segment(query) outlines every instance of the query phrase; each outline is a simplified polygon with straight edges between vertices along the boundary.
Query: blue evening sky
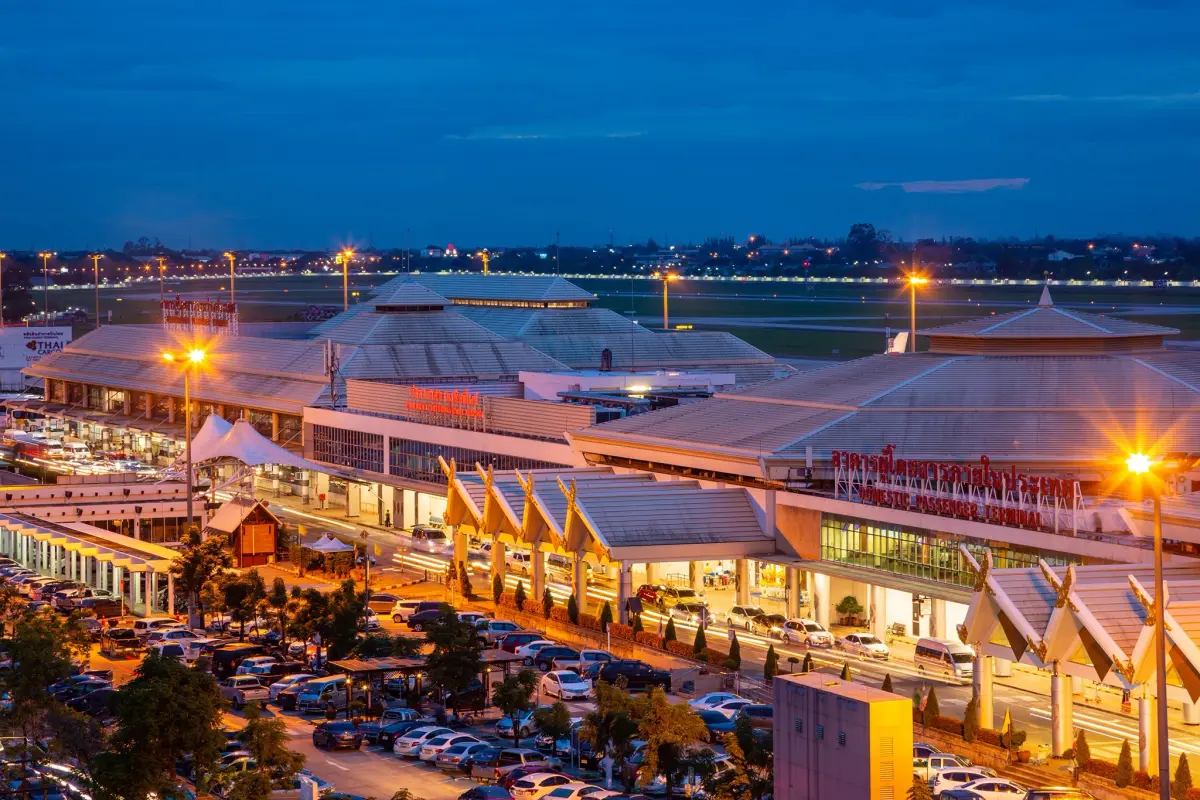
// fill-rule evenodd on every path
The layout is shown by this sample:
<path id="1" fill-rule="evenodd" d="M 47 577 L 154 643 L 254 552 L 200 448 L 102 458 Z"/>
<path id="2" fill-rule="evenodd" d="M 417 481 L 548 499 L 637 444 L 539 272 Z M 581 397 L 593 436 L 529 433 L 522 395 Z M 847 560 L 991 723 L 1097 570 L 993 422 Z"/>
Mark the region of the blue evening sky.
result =
<path id="1" fill-rule="evenodd" d="M 903 236 L 1198 232 L 1195 206 L 1200 157 L 1200 5 L 1190 0 L 930 0 L 755 1 L 391 0 L 376 2 L 131 0 L 0 1 L 0 246 L 83 248 L 149 235 L 174 246 L 324 247 L 347 242 L 402 246 L 410 227 L 414 247 L 427 243 L 502 244 L 589 243 L 668 237 L 675 242 L 713 234 L 842 235 L 854 221 L 869 221 Z"/>

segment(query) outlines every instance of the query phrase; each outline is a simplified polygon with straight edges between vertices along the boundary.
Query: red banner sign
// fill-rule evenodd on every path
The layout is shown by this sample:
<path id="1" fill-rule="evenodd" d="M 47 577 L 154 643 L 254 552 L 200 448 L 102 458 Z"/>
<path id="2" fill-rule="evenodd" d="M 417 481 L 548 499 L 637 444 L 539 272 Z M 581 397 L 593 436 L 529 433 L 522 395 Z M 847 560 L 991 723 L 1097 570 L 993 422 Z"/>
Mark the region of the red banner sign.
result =
<path id="1" fill-rule="evenodd" d="M 409 389 L 409 399 L 404 406 L 408 411 L 415 411 L 419 415 L 443 415 L 471 419 L 484 419 L 484 410 L 479 394 L 460 390 L 440 390 L 414 386 Z"/>

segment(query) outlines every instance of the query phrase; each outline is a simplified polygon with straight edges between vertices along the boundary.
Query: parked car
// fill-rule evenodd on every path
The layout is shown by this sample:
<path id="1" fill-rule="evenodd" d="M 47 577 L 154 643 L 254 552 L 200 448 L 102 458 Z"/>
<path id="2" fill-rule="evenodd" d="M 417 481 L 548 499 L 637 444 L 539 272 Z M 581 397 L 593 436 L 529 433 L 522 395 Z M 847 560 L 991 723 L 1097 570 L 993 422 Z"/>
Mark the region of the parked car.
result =
<path id="1" fill-rule="evenodd" d="M 347 675 L 335 675 L 308 681 L 302 684 L 303 688 L 297 698 L 296 708 L 303 713 L 322 712 L 329 708 L 340 710 L 347 708 L 351 699 L 347 690 Z M 365 699 L 366 693 L 364 688 L 357 686 L 353 690 L 353 699 Z"/>
<path id="2" fill-rule="evenodd" d="M 536 641 L 543 640 L 545 636 L 544 632 L 529 630 L 518 630 L 503 635 L 496 643 L 498 648 L 514 654 L 517 649 L 531 642 Z M 480 625 L 477 623 L 477 631 Z"/>
<path id="3" fill-rule="evenodd" d="M 135 632 L 143 641 L 147 639 L 151 633 L 161 628 L 177 628 L 183 626 L 175 618 L 167 616 L 148 616 L 134 620 L 133 627 Z"/>
<path id="4" fill-rule="evenodd" d="M 358 750 L 361 746 L 364 738 L 353 722 L 345 720 L 324 721 L 314 728 L 312 738 L 314 747 L 332 749 L 343 747 Z"/>
<path id="5" fill-rule="evenodd" d="M 285 675 L 269 685 L 269 701 L 276 701 L 280 692 L 297 684 L 305 682 L 316 677 L 315 675 L 308 673 L 293 673 L 295 674 Z"/>
<path id="6" fill-rule="evenodd" d="M 570 670 L 580 674 L 584 669 L 592 664 L 609 662 L 616 658 L 606 650 L 588 649 L 578 650 L 576 657 L 567 657 L 557 656 L 553 658 L 553 668 L 557 670 L 561 669 Z"/>
<path id="7" fill-rule="evenodd" d="M 91 597 L 82 599 L 75 605 L 74 610 L 85 616 L 93 616 L 99 619 L 105 619 L 123 616 L 124 612 L 124 606 L 120 600 L 109 597 Z"/>
<path id="8" fill-rule="evenodd" d="M 263 646 L 251 643 L 233 641 L 219 645 L 211 652 L 211 669 L 215 677 L 222 678 L 233 675 L 241 663 L 246 659 L 263 655 L 265 651 Z"/>
<path id="9" fill-rule="evenodd" d="M 146 637 L 145 642 L 147 645 L 151 645 L 163 642 L 171 642 L 183 644 L 187 644 L 188 640 L 207 638 L 205 632 L 199 632 L 184 628 L 161 628 L 152 632 Z"/>
<path id="10" fill-rule="evenodd" d="M 229 701 L 234 709 L 241 709 L 251 702 L 265 703 L 269 698 L 269 689 L 260 682 L 257 677 L 243 675 L 230 677 L 220 682 L 219 687 L 220 694 Z"/>
<path id="11" fill-rule="evenodd" d="M 944 751 L 933 745 L 925 743 L 914 743 L 913 748 L 913 758 L 925 758 L 935 754 L 940 754 Z"/>
<path id="12" fill-rule="evenodd" d="M 421 610 L 409 616 L 407 620 L 407 624 L 410 629 L 418 632 L 424 630 L 432 624 L 440 617 L 443 612 L 441 605 L 434 609 Z"/>
<path id="13" fill-rule="evenodd" d="M 143 649 L 142 643 L 137 637 L 132 628 L 110 628 L 102 633 L 100 641 L 100 651 L 102 655 L 109 657 L 127 656 L 136 654 Z"/>
<path id="14" fill-rule="evenodd" d="M 422 746 L 438 736 L 456 733 L 450 729 L 434 725 L 427 725 L 414 728 L 396 739 L 393 744 L 393 752 L 398 755 L 408 757 L 417 757 Z"/>
<path id="15" fill-rule="evenodd" d="M 635 660 L 613 660 L 601 666 L 597 673 L 599 678 L 609 683 L 624 683 L 626 690 L 648 690 L 654 687 L 659 687 L 667 692 L 671 692 L 671 675 L 669 671 L 657 669 L 644 662 Z"/>
<path id="16" fill-rule="evenodd" d="M 740 696 L 731 692 L 711 692 L 688 701 L 689 706 L 697 711 L 713 709 L 717 705 L 729 700 L 741 700 Z"/>
<path id="17" fill-rule="evenodd" d="M 552 644 L 551 646 L 540 648 L 533 656 L 533 665 L 544 673 L 558 668 L 557 660 L 561 659 L 569 663 L 578 663 L 580 654 L 578 650 L 558 644 Z"/>
<path id="18" fill-rule="evenodd" d="M 527 738 L 539 730 L 534 713 L 536 709 L 526 709 L 515 721 L 513 717 L 507 715 L 500 718 L 496 724 L 496 735 L 503 739 L 514 740 L 514 727 L 518 731 L 520 739 Z"/>
<path id="19" fill-rule="evenodd" d="M 562 774 L 542 772 L 526 776 L 515 781 L 510 791 L 514 800 L 539 800 L 553 789 L 572 782 L 572 778 Z"/>
<path id="20" fill-rule="evenodd" d="M 466 733 L 452 733 L 435 737 L 427 741 L 420 747 L 418 757 L 421 762 L 433 762 L 437 756 L 453 745 L 478 744 L 485 744 L 478 738 Z"/>
<path id="21" fill-rule="evenodd" d="M 261 656 L 253 656 L 243 659 L 236 669 L 235 674 L 240 675 L 249 674 L 251 669 L 258 666 L 276 663 L 278 659 L 274 656 L 265 655 Z"/>
<path id="22" fill-rule="evenodd" d="M 68 708 L 96 719 L 106 719 L 114 715 L 113 702 L 117 690 L 111 687 L 105 688 L 99 688 L 82 696 L 68 700 L 66 704 Z"/>
<path id="23" fill-rule="evenodd" d="M 473 754 L 481 752 L 492 747 L 488 743 L 478 741 L 451 745 L 436 756 L 433 762 L 438 769 L 449 772 L 463 772 L 466 764 L 465 771 L 469 772 L 470 759 Z"/>
<path id="24" fill-rule="evenodd" d="M 501 786 L 484 785 L 474 787 L 459 795 L 458 800 L 511 800 L 511 794 Z"/>
<path id="25" fill-rule="evenodd" d="M 811 647 L 831 648 L 834 642 L 833 635 L 816 621 L 808 619 L 790 619 L 785 624 L 781 633 L 782 640 L 786 643 L 796 642 L 805 644 Z"/>
<path id="26" fill-rule="evenodd" d="M 489 645 L 493 645 L 508 634 L 521 630 L 521 627 L 514 622 L 506 620 L 490 619 L 484 619 L 477 622 L 477 631 L 480 637 Z"/>
<path id="27" fill-rule="evenodd" d="M 921 758 L 913 758 L 913 774 L 927 781 L 931 781 L 935 773 L 943 769 L 970 767 L 970 762 L 964 758 L 950 753 L 940 753 Z"/>
<path id="28" fill-rule="evenodd" d="M 933 795 L 938 798 L 945 790 L 958 788 L 964 784 L 995 777 L 995 772 L 991 769 L 979 767 L 957 767 L 935 771 L 930 778 L 930 787 Z M 1016 797 L 1015 792 L 1012 799 Z"/>
<path id="29" fill-rule="evenodd" d="M 695 604 L 708 605 L 696 591 L 689 587 L 668 585 L 660 588 L 657 594 L 657 602 L 661 609 L 677 604 Z"/>
<path id="30" fill-rule="evenodd" d="M 421 720 L 389 721 L 381 727 L 376 738 L 376 743 L 386 751 L 393 752 L 395 741 L 406 733 L 429 724 L 425 721 Z"/>
<path id="31" fill-rule="evenodd" d="M 382 613 L 390 613 L 397 603 L 402 601 L 402 598 L 394 594 L 381 592 L 372 592 L 368 603 L 368 607 L 373 610 Z"/>
<path id="32" fill-rule="evenodd" d="M 890 650 L 885 643 L 872 634 L 866 633 L 850 633 L 838 640 L 836 646 L 840 650 L 863 659 L 890 660 Z"/>
<path id="33" fill-rule="evenodd" d="M 964 783 L 951 789 L 944 789 L 940 796 L 949 800 L 963 800 L 968 797 L 972 800 L 1023 800 L 1028 789 L 1015 782 L 1004 778 L 988 777 Z"/>
<path id="34" fill-rule="evenodd" d="M 704 723 L 710 734 L 710 741 L 715 742 L 720 742 L 720 736 L 734 731 L 735 727 L 735 722 L 722 712 L 715 710 L 706 709 L 696 712 Z"/>
<path id="35" fill-rule="evenodd" d="M 752 701 L 742 698 L 734 698 L 716 703 L 709 709 L 718 712 L 732 720 L 743 707 L 753 704 Z"/>
<path id="36" fill-rule="evenodd" d="M 74 609 L 79 601 L 89 597 L 97 597 L 114 598 L 110 591 L 87 587 L 75 586 L 56 591 L 51 599 L 51 604 L 56 610 L 68 612 Z"/>
<path id="37" fill-rule="evenodd" d="M 550 696 L 556 697 L 564 701 L 589 697 L 592 691 L 592 683 L 588 680 L 582 678 L 572 670 L 556 670 L 549 672 L 542 677 L 540 683 L 540 691 Z"/>
<path id="38" fill-rule="evenodd" d="M 766 615 L 766 613 L 761 607 L 755 606 L 734 605 L 730 610 L 726 616 L 726 620 L 729 627 L 740 627 L 746 630 L 750 630 L 755 619 Z"/>
<path id="39" fill-rule="evenodd" d="M 391 607 L 390 612 L 393 622 L 398 623 L 405 623 L 411 615 L 416 612 L 422 601 L 414 600 L 399 600 Z"/>
<path id="40" fill-rule="evenodd" d="M 694 624 L 703 624 L 707 627 L 714 622 L 715 617 L 706 605 L 699 603 L 677 603 L 670 607 L 669 614 L 674 619 Z"/>
<path id="41" fill-rule="evenodd" d="M 183 644 L 176 642 L 158 642 L 146 646 L 147 652 L 155 652 L 158 656 L 163 657 L 173 658 L 179 661 L 189 661 L 188 650 Z"/>
<path id="42" fill-rule="evenodd" d="M 773 705 L 751 703 L 743 706 L 736 712 L 734 719 L 748 719 L 754 729 L 772 730 L 773 726 Z"/>
<path id="43" fill-rule="evenodd" d="M 298 698 L 312 680 L 317 680 L 317 678 L 311 678 L 308 680 L 300 680 L 278 691 L 275 696 L 274 700 L 281 710 L 286 711 L 296 710 L 298 703 Z"/>
<path id="44" fill-rule="evenodd" d="M 1039 787 L 1029 789 L 1025 796 L 1022 800 L 1093 800 L 1093 796 L 1084 790 L 1072 787 Z"/>
<path id="45" fill-rule="evenodd" d="M 471 779 L 487 783 L 500 783 L 504 778 L 515 770 L 530 767 L 541 768 L 554 766 L 545 755 L 533 749 L 525 748 L 497 748 L 486 751 L 472 762 Z"/>

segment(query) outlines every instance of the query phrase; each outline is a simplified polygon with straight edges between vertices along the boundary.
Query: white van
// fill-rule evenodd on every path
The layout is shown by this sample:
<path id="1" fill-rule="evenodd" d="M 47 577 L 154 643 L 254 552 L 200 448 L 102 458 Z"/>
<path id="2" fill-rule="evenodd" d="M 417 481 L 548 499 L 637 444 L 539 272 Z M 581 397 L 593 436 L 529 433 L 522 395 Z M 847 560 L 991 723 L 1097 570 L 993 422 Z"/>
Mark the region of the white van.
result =
<path id="1" fill-rule="evenodd" d="M 135 634 L 139 639 L 145 641 L 153 631 L 171 627 L 183 628 L 187 627 L 173 617 L 159 616 L 150 616 L 135 621 L 133 626 Z"/>
<path id="2" fill-rule="evenodd" d="M 945 673 L 961 680 L 971 679 L 973 675 L 974 652 L 971 648 L 958 642 L 943 639 L 921 638 L 916 645 L 914 661 L 920 671 L 926 670 Z"/>
<path id="3" fill-rule="evenodd" d="M 70 442 L 62 444 L 62 448 L 67 459 L 91 458 L 91 452 L 87 445 L 81 442 Z"/>

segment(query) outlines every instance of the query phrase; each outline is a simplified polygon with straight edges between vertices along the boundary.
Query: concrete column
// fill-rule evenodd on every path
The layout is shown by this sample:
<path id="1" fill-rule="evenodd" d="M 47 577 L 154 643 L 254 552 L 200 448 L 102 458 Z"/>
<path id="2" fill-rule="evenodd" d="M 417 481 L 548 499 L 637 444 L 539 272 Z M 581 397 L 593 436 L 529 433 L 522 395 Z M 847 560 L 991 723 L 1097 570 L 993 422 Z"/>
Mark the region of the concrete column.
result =
<path id="1" fill-rule="evenodd" d="M 466 532 L 462 530 L 462 526 L 457 526 L 452 534 L 453 550 L 453 558 L 456 569 L 459 564 L 466 566 L 468 558 L 468 538 Z"/>
<path id="2" fill-rule="evenodd" d="M 535 542 L 530 550 L 531 564 L 532 596 L 536 601 L 540 603 L 546 585 L 545 578 L 545 554 L 540 548 L 539 544 Z"/>
<path id="3" fill-rule="evenodd" d="M 131 416 L 132 405 L 130 393 L 128 390 L 123 393 L 123 412 L 125 416 Z"/>
<path id="4" fill-rule="evenodd" d="M 271 440 L 278 443 L 279 439 L 280 424 L 278 412 L 272 412 L 272 431 Z"/>
<path id="5" fill-rule="evenodd" d="M 428 501 L 429 497 L 425 492 L 416 492 L 416 522 L 413 524 L 429 524 L 430 518 L 429 505 Z"/>
<path id="6" fill-rule="evenodd" d="M 580 554 L 576 553 L 573 558 L 573 582 L 575 599 L 581 613 L 586 613 L 588 607 L 586 575 L 587 571 L 584 560 Z"/>
<path id="7" fill-rule="evenodd" d="M 629 624 L 629 616 L 627 607 L 628 601 L 632 596 L 632 579 L 631 564 L 623 561 L 618 563 L 617 620 L 622 624 Z"/>
<path id="8" fill-rule="evenodd" d="M 153 570 L 149 569 L 144 573 L 145 597 L 147 615 L 151 615 L 157 611 L 156 603 L 157 601 L 157 585 L 156 577 Z"/>
<path id="9" fill-rule="evenodd" d="M 402 489 L 402 510 L 403 518 L 402 527 L 409 529 L 416 525 L 416 491 L 409 489 Z"/>
<path id="10" fill-rule="evenodd" d="M 658 572 L 657 565 L 652 563 L 646 563 L 645 566 L 646 582 L 649 584 L 658 584 Z"/>
<path id="11" fill-rule="evenodd" d="M 1149 773 L 1157 760 L 1152 740 L 1154 735 L 1153 713 L 1154 699 L 1146 695 L 1137 700 L 1138 706 L 1138 747 L 1139 769 Z"/>
<path id="12" fill-rule="evenodd" d="M 176 402 L 174 397 L 168 397 L 167 404 L 168 402 L 168 420 L 171 424 L 176 422 Z"/>
<path id="13" fill-rule="evenodd" d="M 812 597 L 813 611 L 816 621 L 825 628 L 829 628 L 832 606 L 830 595 L 831 589 L 831 582 L 828 575 L 817 573 L 811 573 Z"/>
<path id="14" fill-rule="evenodd" d="M 169 572 L 167 574 L 167 613 L 173 616 L 175 613 L 175 604 L 174 589 L 173 574 Z"/>
<path id="15" fill-rule="evenodd" d="M 1073 701 L 1069 676 L 1056 673 L 1051 676 L 1052 754 L 1057 757 L 1073 746 L 1072 736 L 1073 726 Z"/>
<path id="16" fill-rule="evenodd" d="M 976 654 L 973 672 L 974 693 L 977 699 L 979 723 L 980 728 L 994 729 L 993 657 L 980 654 Z"/>
<path id="17" fill-rule="evenodd" d="M 932 607 L 930 620 L 931 624 L 930 636 L 936 638 L 948 638 L 949 634 L 946 621 L 946 600 L 934 598 L 930 601 Z"/>
<path id="18" fill-rule="evenodd" d="M 740 605 L 745 605 L 749 603 L 750 599 L 750 562 L 746 559 L 737 559 L 735 565 L 736 602 Z"/>
<path id="19" fill-rule="evenodd" d="M 243 407 L 241 411 L 241 418 L 250 421 L 251 411 L 249 407 Z"/>
<path id="20" fill-rule="evenodd" d="M 347 483 L 347 506 L 346 517 L 356 517 L 360 516 L 361 485 L 353 483 Z"/>
<path id="21" fill-rule="evenodd" d="M 506 546 L 504 542 L 500 541 L 498 537 L 493 537 L 492 552 L 492 581 L 498 575 L 503 582 L 506 572 Z"/>
<path id="22" fill-rule="evenodd" d="M 871 585 L 869 591 L 869 597 L 870 607 L 867 612 L 871 620 L 871 633 L 882 640 L 886 640 L 887 631 L 886 612 L 886 588 L 878 585 Z"/>
<path id="23" fill-rule="evenodd" d="M 145 395 L 145 408 L 146 406 L 145 418 L 149 420 L 154 418 L 154 407 L 153 394 L 148 392 Z"/>
<path id="24" fill-rule="evenodd" d="M 1185 725 L 1200 725 L 1200 704 L 1185 700 L 1182 704 L 1182 720 Z"/>
<path id="25" fill-rule="evenodd" d="M 142 602 L 142 593 L 141 576 L 131 570 L 129 575 L 131 588 L 131 605 L 136 606 Z"/>
<path id="26" fill-rule="evenodd" d="M 698 593 L 703 592 L 703 575 L 702 562 L 691 561 L 689 564 L 689 584 L 692 589 Z"/>
<path id="27" fill-rule="evenodd" d="M 381 525 L 391 526 L 395 521 L 393 516 L 394 498 L 395 492 L 393 487 L 382 483 L 377 485 L 378 495 L 379 521 Z"/>
<path id="28" fill-rule="evenodd" d="M 329 475 L 319 471 L 316 475 L 316 494 L 320 509 L 324 510 L 328 508 Z"/>
<path id="29" fill-rule="evenodd" d="M 996 657 L 994 659 L 994 673 L 996 677 L 1011 677 L 1012 673 L 1012 660 Z"/>
<path id="30" fill-rule="evenodd" d="M 789 618 L 796 618 L 800 616 L 801 612 L 801 592 L 800 571 L 792 567 L 787 567 L 785 573 L 786 577 L 787 599 L 787 614 Z"/>
<path id="31" fill-rule="evenodd" d="M 116 596 L 123 599 L 123 602 L 129 603 L 123 584 L 122 568 L 112 565 L 111 572 L 106 578 L 110 583 L 109 590 Z M 109 563 L 102 563 L 102 567 L 107 572 Z"/>

